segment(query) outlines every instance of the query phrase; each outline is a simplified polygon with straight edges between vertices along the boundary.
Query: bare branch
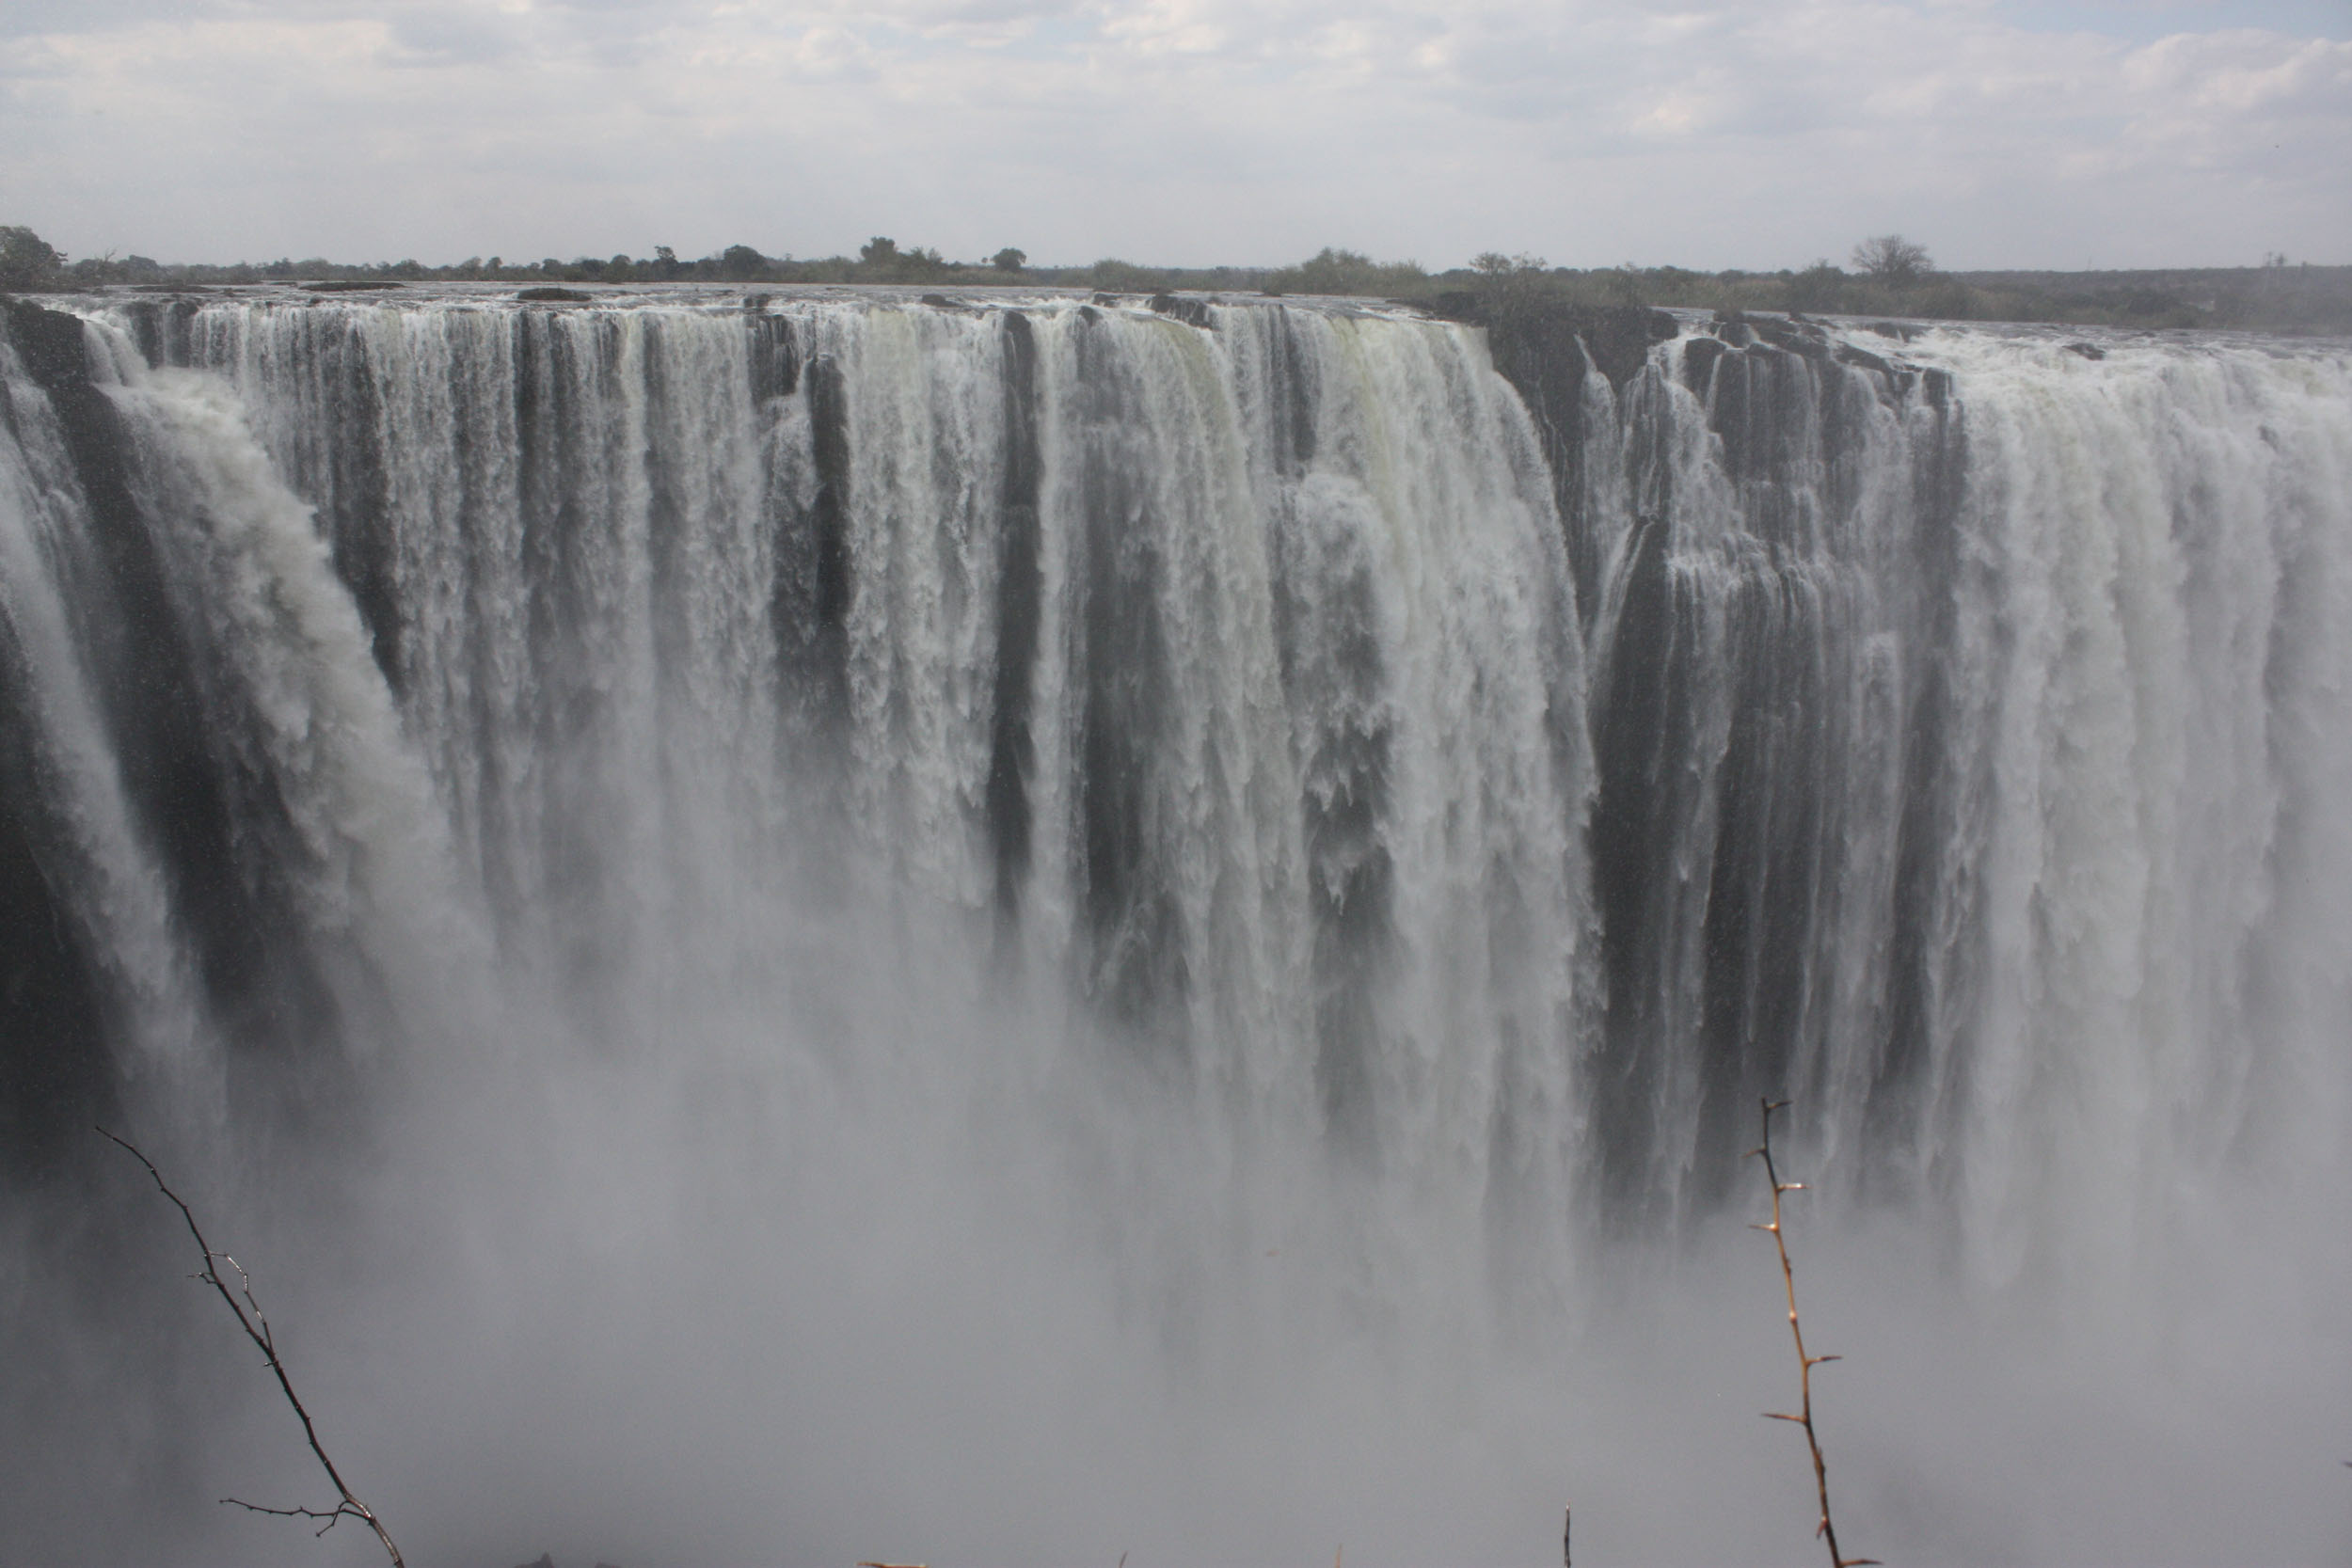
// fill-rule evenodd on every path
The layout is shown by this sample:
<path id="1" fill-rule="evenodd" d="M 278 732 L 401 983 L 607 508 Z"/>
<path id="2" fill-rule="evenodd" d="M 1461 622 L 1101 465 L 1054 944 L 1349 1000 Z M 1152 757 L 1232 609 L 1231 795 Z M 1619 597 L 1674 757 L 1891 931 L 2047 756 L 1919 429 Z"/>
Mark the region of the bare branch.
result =
<path id="1" fill-rule="evenodd" d="M 1867 239 L 1855 246 L 1851 259 L 1856 267 L 1885 282 L 1901 285 L 1916 282 L 1935 269 L 1926 246 L 1898 234 L 1886 234 Z"/>
<path id="2" fill-rule="evenodd" d="M 1750 1155 L 1762 1159 L 1772 1196 L 1772 1222 L 1750 1227 L 1773 1236 L 1783 1272 L 1788 1320 L 1801 1370 L 1801 1402 L 1799 1414 L 1766 1413 L 1767 1418 L 1790 1422 L 1804 1428 L 1816 1477 L 1820 1510 L 1817 1535 L 1826 1542 L 1833 1568 L 1860 1568 L 1878 1560 L 1843 1558 L 1839 1553 L 1830 1511 L 1824 1458 L 1814 1424 L 1810 1395 L 1810 1373 L 1815 1367 L 1841 1358 L 1836 1355 L 1809 1355 L 1804 1348 L 1793 1284 L 1793 1270 L 1782 1226 L 1781 1200 L 1785 1193 L 1804 1190 L 1804 1184 L 1780 1180 L 1770 1145 L 1771 1116 L 1774 1111 L 1785 1108 L 1788 1101 L 1764 1099 L 1761 1102 L 1762 1142 Z"/>
<path id="3" fill-rule="evenodd" d="M 253 1513 L 324 1521 L 313 1536 L 322 1537 L 343 1517 L 360 1517 L 349 1504 L 340 1504 L 331 1511 L 318 1511 L 304 1507 L 279 1508 L 254 1504 L 235 1497 L 224 1497 L 217 1500 L 223 1505 L 239 1507 Z"/>
<path id="4" fill-rule="evenodd" d="M 368 1526 L 386 1551 L 394 1568 L 406 1568 L 403 1557 L 379 1518 L 355 1496 L 322 1446 L 311 1417 L 294 1389 L 289 1373 L 274 1346 L 274 1334 L 257 1301 L 249 1275 L 231 1256 L 212 1249 L 187 1203 L 169 1187 L 152 1162 L 134 1145 L 101 1127 L 93 1130 L 135 1157 L 148 1172 L 159 1192 L 178 1209 L 205 1263 L 202 1272 L 193 1277 L 212 1287 L 235 1318 L 241 1330 L 262 1354 L 286 1400 L 300 1419 L 309 1447 L 342 1498 L 332 1510 L 264 1507 L 228 1497 L 219 1501 L 262 1513 L 325 1521 L 316 1533 L 322 1536 L 343 1517 L 358 1518 Z M 238 1275 L 239 1289 L 233 1293 L 215 1268 L 216 1262 L 224 1262 Z"/>

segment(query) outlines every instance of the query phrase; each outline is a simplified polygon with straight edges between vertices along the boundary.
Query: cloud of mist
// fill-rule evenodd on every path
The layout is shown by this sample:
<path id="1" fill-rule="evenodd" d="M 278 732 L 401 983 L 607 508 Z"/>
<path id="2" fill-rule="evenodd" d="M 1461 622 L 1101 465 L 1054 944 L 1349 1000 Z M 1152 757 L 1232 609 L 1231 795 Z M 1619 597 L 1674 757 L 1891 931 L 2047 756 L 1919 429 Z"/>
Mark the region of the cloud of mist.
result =
<path id="1" fill-rule="evenodd" d="M 330 1449 L 416 1563 L 1218 1563 L 1344 1557 L 1360 1564 L 1549 1560 L 1560 1507 L 1573 1501 L 1584 1560 L 1809 1561 L 1812 1492 L 1802 1439 L 1759 1413 L 1789 1406 L 1796 1376 L 1771 1246 L 1742 1225 L 1764 1212 L 1764 1191 L 1684 1240 L 1483 1264 L 1479 1236 L 1372 1195 L 1314 1152 L 1252 1142 L 1154 1075 L 1075 1066 L 1043 1044 L 1057 1025 L 1020 1006 L 942 1006 L 947 990 L 836 952 L 759 1006 L 682 1007 L 661 1050 L 613 1052 L 528 1008 L 371 1089 L 357 1125 L 310 1148 L 168 1150 L 208 1228 L 248 1265 Z M 2278 1560 L 2321 1560 L 2344 1539 L 2343 1410 L 2352 1407 L 2352 1342 L 2340 1319 L 2352 1262 L 2312 1182 L 2286 1193 L 2249 1182 L 2200 1196 L 2118 1275 L 1981 1284 L 1958 1262 L 1948 1232 L 1916 1213 L 1790 1198 L 1789 1229 L 1809 1346 L 1847 1357 L 1815 1378 L 1841 1537 L 1852 1550 L 1915 1563 L 2234 1560 L 2251 1541 Z M 321 1489 L 292 1419 L 215 1303 L 183 1278 L 185 1243 L 133 1171 L 95 1184 L 119 1237 L 91 1291 L 114 1304 L 91 1323 L 15 1315 L 59 1374 L 37 1422 L 17 1387 L 7 1429 L 68 1502 L 25 1538 L 61 1562 L 165 1553 L 182 1563 L 366 1562 L 373 1542 L 214 1508 L 216 1496 L 316 1503 Z M 12 1287 L 72 1293 L 11 1244 Z"/>

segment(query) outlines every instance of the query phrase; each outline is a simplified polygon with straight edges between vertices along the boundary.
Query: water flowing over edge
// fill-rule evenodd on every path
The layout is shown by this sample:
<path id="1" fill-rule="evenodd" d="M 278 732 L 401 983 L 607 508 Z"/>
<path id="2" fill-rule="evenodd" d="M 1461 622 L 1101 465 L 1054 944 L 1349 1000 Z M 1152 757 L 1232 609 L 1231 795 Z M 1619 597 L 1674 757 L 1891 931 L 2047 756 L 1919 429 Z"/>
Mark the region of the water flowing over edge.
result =
<path id="1" fill-rule="evenodd" d="M 1075 1229 L 1117 1302 L 1177 1366 L 1242 1382 L 1301 1324 L 1336 1324 L 1469 1367 L 1585 1292 L 1607 1239 L 1687 1230 L 1733 1201 L 1755 1097 L 1789 1092 L 1832 1201 L 1923 1216 L 1971 1289 L 2129 1299 L 2161 1234 L 2224 1176 L 2286 1187 L 2344 1167 L 2348 1004 L 2352 381 L 2331 353 L 1936 332 L 1893 352 L 1800 323 L 1665 328 L 1629 358 L 1583 337 L 1295 307 L 933 306 L 787 298 L 751 309 L 219 304 L 101 312 L 62 330 L 16 319 L 5 494 L 11 826 L 39 872 L 101 1067 L 68 1062 L 56 1100 L 122 1098 L 193 1140 L 387 1135 L 370 1094 L 446 1130 L 464 1094 L 618 1140 L 617 1169 L 675 1168 L 679 1135 L 745 1151 L 849 1122 L 941 1141 L 1055 1218 L 1018 1221 L 1025 1243 Z M 638 1146 L 596 1110 L 596 1074 L 652 1074 L 686 1108 Z M 1233 1259 L 1304 1251 L 1327 1267 L 1275 1287 L 1234 1275 Z"/>

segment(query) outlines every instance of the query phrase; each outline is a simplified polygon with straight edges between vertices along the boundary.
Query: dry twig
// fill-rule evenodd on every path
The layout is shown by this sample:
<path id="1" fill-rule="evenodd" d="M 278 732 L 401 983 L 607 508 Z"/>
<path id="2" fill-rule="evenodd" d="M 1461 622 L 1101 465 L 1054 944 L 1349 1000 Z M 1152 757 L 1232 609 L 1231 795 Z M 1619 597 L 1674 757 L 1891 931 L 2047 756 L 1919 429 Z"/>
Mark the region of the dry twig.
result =
<path id="1" fill-rule="evenodd" d="M 1770 1233 L 1775 1242 L 1784 1276 L 1788 1319 L 1801 1369 L 1801 1404 L 1799 1414 L 1766 1413 L 1767 1418 L 1797 1423 L 1804 1431 L 1816 1477 L 1820 1512 L 1817 1535 L 1826 1540 L 1833 1568 L 1854 1568 L 1878 1563 L 1878 1560 L 1841 1557 L 1830 1513 L 1824 1458 L 1814 1425 L 1810 1397 L 1810 1372 L 1817 1366 L 1840 1359 L 1837 1355 L 1810 1355 L 1806 1352 L 1801 1330 L 1793 1283 L 1793 1272 L 1782 1225 L 1781 1198 L 1785 1193 L 1804 1190 L 1804 1183 L 1780 1180 L 1770 1147 L 1771 1115 L 1789 1103 L 1763 1099 L 1761 1104 L 1762 1143 L 1749 1154 L 1762 1159 L 1772 1194 L 1772 1222 L 1750 1227 Z"/>
<path id="2" fill-rule="evenodd" d="M 308 1445 L 339 1493 L 340 1500 L 329 1510 L 267 1507 L 227 1497 L 218 1501 L 257 1513 L 322 1522 L 314 1534 L 322 1536 L 344 1517 L 355 1518 L 368 1526 L 386 1551 L 394 1568 L 405 1568 L 405 1560 L 380 1519 L 355 1496 L 322 1446 L 311 1417 L 294 1389 L 288 1372 L 275 1346 L 274 1334 L 252 1291 L 249 1275 L 230 1255 L 212 1250 L 188 1205 L 167 1184 L 156 1166 L 137 1148 L 102 1127 L 94 1130 L 127 1151 L 145 1167 L 160 1192 L 178 1209 L 204 1260 L 202 1271 L 193 1277 L 213 1288 L 235 1316 L 241 1329 L 262 1352 L 283 1394 L 302 1423 Z M 238 1274 L 240 1284 L 234 1292 L 227 1286 L 215 1265 L 224 1262 Z"/>

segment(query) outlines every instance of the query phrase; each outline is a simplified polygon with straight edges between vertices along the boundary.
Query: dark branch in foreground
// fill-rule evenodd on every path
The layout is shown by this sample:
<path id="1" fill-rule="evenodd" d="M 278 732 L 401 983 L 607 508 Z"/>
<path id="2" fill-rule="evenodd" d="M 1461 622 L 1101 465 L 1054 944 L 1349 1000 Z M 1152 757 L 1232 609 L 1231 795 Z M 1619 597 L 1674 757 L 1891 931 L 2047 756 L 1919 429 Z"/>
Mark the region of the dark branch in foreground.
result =
<path id="1" fill-rule="evenodd" d="M 316 1534 L 322 1536 L 344 1517 L 357 1519 L 367 1525 L 387 1552 L 394 1568 L 405 1568 L 405 1560 L 378 1517 L 355 1496 L 322 1446 L 311 1417 L 294 1389 L 288 1372 L 274 1344 L 274 1334 L 252 1291 L 249 1275 L 231 1256 L 211 1248 L 188 1205 L 167 1184 L 156 1166 L 135 1145 L 100 1127 L 99 1133 L 126 1150 L 144 1166 L 159 1191 L 178 1209 L 204 1260 L 202 1271 L 193 1277 L 212 1287 L 234 1315 L 242 1331 L 262 1352 L 285 1398 L 301 1421 L 308 1445 L 340 1495 L 340 1501 L 330 1510 L 268 1507 L 226 1497 L 219 1502 L 262 1513 L 322 1521 Z M 215 1265 L 224 1262 L 238 1275 L 240 1283 L 235 1292 L 227 1286 Z"/>
<path id="2" fill-rule="evenodd" d="M 1781 1198 L 1784 1193 L 1804 1190 L 1804 1183 L 1780 1180 L 1770 1147 L 1771 1115 L 1789 1102 L 1761 1100 L 1762 1143 L 1749 1154 L 1762 1159 L 1772 1194 L 1772 1222 L 1750 1227 L 1770 1233 L 1775 1242 L 1784 1276 L 1788 1317 L 1801 1370 L 1801 1403 L 1799 1414 L 1766 1413 L 1766 1417 L 1801 1425 L 1808 1443 L 1819 1495 L 1820 1519 L 1816 1533 L 1826 1540 L 1833 1568 L 1860 1568 L 1864 1564 L 1877 1565 L 1878 1560 L 1841 1557 L 1830 1513 L 1824 1457 L 1814 1426 L 1810 1399 L 1810 1372 L 1817 1366 L 1840 1359 L 1837 1355 L 1808 1355 L 1802 1335 L 1793 1286 L 1793 1272 L 1782 1227 Z"/>

